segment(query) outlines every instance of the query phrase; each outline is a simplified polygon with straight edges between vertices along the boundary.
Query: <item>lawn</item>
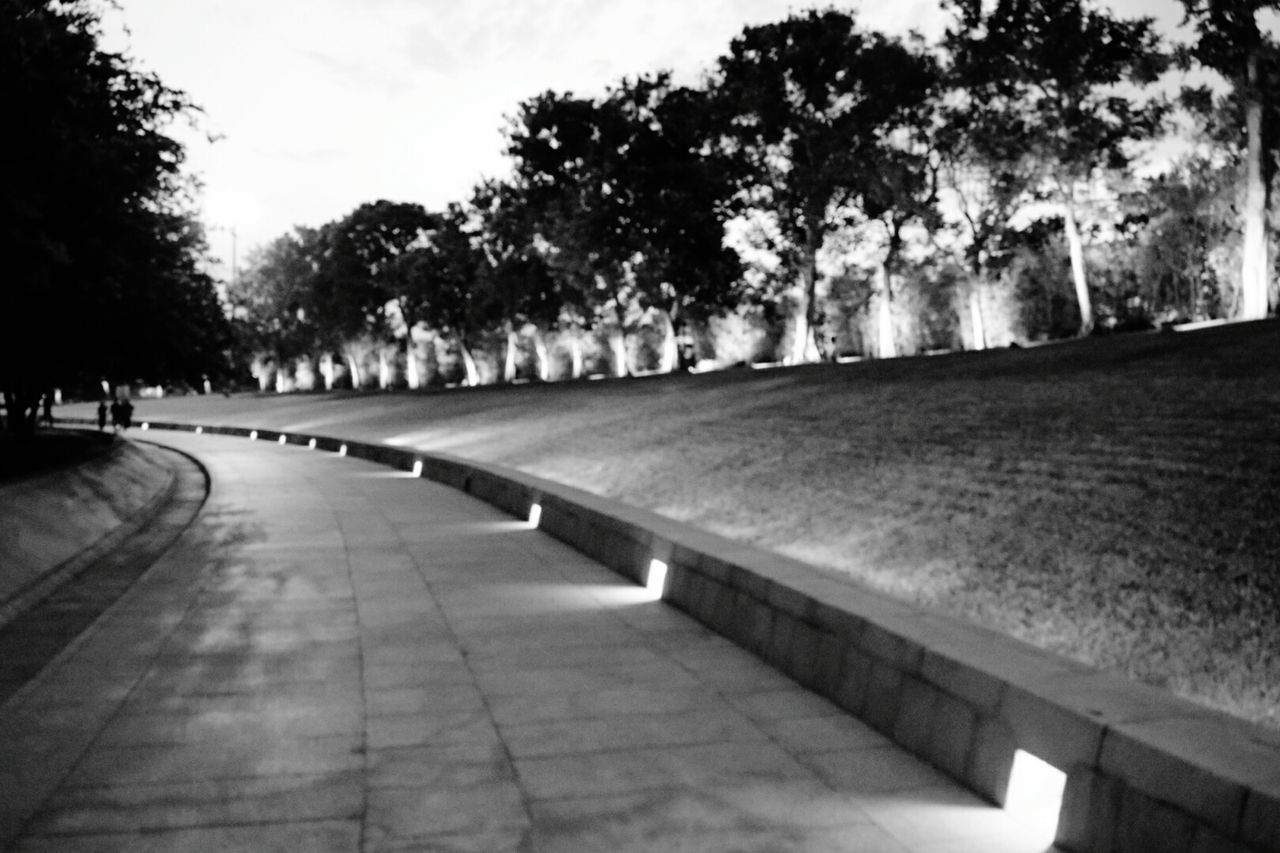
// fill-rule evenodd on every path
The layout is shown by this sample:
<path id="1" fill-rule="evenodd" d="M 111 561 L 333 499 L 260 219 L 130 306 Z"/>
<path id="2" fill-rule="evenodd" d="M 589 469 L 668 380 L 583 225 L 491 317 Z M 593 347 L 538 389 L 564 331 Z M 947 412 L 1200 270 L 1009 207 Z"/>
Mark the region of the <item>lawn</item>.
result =
<path id="1" fill-rule="evenodd" d="M 1271 321 L 1187 332 L 1119 336 L 1034 348 L 801 368 L 415 393 L 211 397 L 140 401 L 137 416 L 269 427 L 380 440 L 497 462 L 591 490 L 845 573 L 853 580 L 997 628 L 1043 647 L 1165 687 L 1185 696 L 1280 729 L 1280 323 Z M 90 405 L 64 407 L 65 413 L 90 416 Z"/>

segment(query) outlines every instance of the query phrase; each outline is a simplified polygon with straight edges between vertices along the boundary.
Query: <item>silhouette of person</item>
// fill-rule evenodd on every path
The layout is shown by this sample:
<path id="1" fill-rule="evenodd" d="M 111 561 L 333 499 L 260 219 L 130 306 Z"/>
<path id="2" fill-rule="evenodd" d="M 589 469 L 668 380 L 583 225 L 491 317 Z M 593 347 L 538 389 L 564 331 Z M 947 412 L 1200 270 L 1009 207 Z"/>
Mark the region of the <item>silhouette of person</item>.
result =
<path id="1" fill-rule="evenodd" d="M 98 427 L 100 431 L 104 430 L 105 428 L 108 412 L 105 400 L 100 400 L 97 410 L 97 417 Z"/>
<path id="2" fill-rule="evenodd" d="M 133 406 L 130 400 L 127 398 L 121 402 L 121 421 L 124 429 L 126 430 L 131 426 L 132 422 Z"/>
<path id="3" fill-rule="evenodd" d="M 122 407 L 121 402 L 117 399 L 113 398 L 110 408 L 111 419 L 113 430 L 118 430 L 120 426 L 122 418 Z"/>
<path id="4" fill-rule="evenodd" d="M 52 411 L 53 399 L 53 393 L 50 391 L 45 394 L 43 398 L 43 404 L 42 421 L 45 425 L 52 426 L 54 422 Z"/>

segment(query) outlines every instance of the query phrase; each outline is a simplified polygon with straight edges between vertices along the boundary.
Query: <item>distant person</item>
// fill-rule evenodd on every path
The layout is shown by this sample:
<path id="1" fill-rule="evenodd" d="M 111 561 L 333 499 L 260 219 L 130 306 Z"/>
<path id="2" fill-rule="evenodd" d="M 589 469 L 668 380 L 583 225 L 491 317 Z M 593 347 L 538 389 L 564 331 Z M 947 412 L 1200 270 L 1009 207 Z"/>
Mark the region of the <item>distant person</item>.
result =
<path id="1" fill-rule="evenodd" d="M 42 422 L 48 426 L 52 426 L 54 422 L 52 411 L 53 401 L 53 392 L 49 391 L 43 396 L 43 403 Z"/>
<path id="2" fill-rule="evenodd" d="M 101 432 L 105 429 L 108 413 L 107 405 L 105 400 L 100 400 L 97 410 L 97 417 L 98 427 Z"/>
<path id="3" fill-rule="evenodd" d="M 122 418 L 122 407 L 119 399 L 113 398 L 110 408 L 111 421 L 113 429 L 118 431 Z"/>
<path id="4" fill-rule="evenodd" d="M 127 398 L 121 402 L 121 423 L 126 431 L 132 424 L 133 406 L 130 400 Z"/>

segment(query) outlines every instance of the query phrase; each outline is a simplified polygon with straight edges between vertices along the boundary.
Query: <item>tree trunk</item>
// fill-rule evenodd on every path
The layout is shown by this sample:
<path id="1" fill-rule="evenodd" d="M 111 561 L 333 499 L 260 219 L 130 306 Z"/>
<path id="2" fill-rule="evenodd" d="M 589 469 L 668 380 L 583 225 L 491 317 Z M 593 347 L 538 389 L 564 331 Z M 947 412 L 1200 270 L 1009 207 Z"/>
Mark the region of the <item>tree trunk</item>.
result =
<path id="1" fill-rule="evenodd" d="M 613 356 L 615 377 L 620 378 L 626 377 L 629 373 L 626 344 L 626 336 L 624 327 L 619 323 L 611 332 L 609 336 L 609 345 Z"/>
<path id="2" fill-rule="evenodd" d="M 1247 150 L 1243 217 L 1244 233 L 1242 259 L 1241 295 L 1238 310 L 1238 318 L 1245 320 L 1261 319 L 1267 316 L 1269 294 L 1266 229 L 1266 189 L 1263 179 L 1262 104 L 1256 92 L 1258 73 L 1257 66 L 1258 58 L 1256 49 L 1248 57 L 1247 75 L 1250 92 L 1246 107 Z"/>
<path id="3" fill-rule="evenodd" d="M 465 340 L 460 337 L 458 342 L 465 372 L 465 384 L 469 387 L 475 387 L 479 385 L 479 376 L 475 361 Z"/>
<path id="4" fill-rule="evenodd" d="M 971 348 L 975 350 L 986 349 L 988 345 L 984 319 L 981 302 L 981 291 L 979 283 L 975 281 L 971 285 L 969 295 L 969 311 L 971 320 L 972 332 Z"/>
<path id="5" fill-rule="evenodd" d="M 386 390 L 390 387 L 391 381 L 391 372 L 390 365 L 386 356 L 385 348 L 380 347 L 378 355 L 379 361 L 379 390 Z"/>
<path id="6" fill-rule="evenodd" d="M 576 330 L 574 330 L 570 337 L 571 378 L 577 379 L 582 376 L 584 367 L 581 340 Z"/>
<path id="7" fill-rule="evenodd" d="M 418 364 L 416 343 L 411 334 L 406 335 L 405 346 L 406 383 L 409 389 L 417 390 L 422 387 L 422 379 Z"/>
<path id="8" fill-rule="evenodd" d="M 346 359 L 350 370 L 353 389 L 358 389 L 362 387 L 363 382 L 359 367 L 354 355 L 350 353 L 346 353 Z"/>
<path id="9" fill-rule="evenodd" d="M 658 368 L 661 373 L 671 373 L 676 370 L 679 362 L 675 328 L 670 313 L 662 308 L 655 308 L 662 327 L 663 337 Z"/>
<path id="10" fill-rule="evenodd" d="M 891 259 L 887 256 L 879 271 L 879 281 L 877 291 L 877 314 L 878 354 L 880 358 L 893 358 L 897 356 L 892 309 L 892 298 Z"/>
<path id="11" fill-rule="evenodd" d="M 332 390 L 334 381 L 335 369 L 333 358 L 331 353 L 325 353 L 320 358 L 320 370 L 323 378 L 325 391 Z"/>
<path id="12" fill-rule="evenodd" d="M 518 338 L 514 329 L 509 323 L 506 332 L 506 342 L 503 375 L 503 381 L 507 383 L 513 382 L 516 378 L 516 359 L 518 347 Z"/>
<path id="13" fill-rule="evenodd" d="M 540 381 L 549 381 L 550 377 L 550 369 L 548 353 L 544 336 L 541 329 L 535 328 L 534 333 L 534 345 L 537 374 Z"/>
<path id="14" fill-rule="evenodd" d="M 807 231 L 804 264 L 801 271 L 802 285 L 801 305 L 796 313 L 794 336 L 790 353 L 784 360 L 790 364 L 812 363 L 820 360 L 815 338 L 815 329 L 819 324 L 816 290 L 817 277 L 816 256 L 821 244 L 821 238 L 813 235 L 821 235 L 820 225 L 810 225 Z"/>
<path id="15" fill-rule="evenodd" d="M 1081 319 L 1079 335 L 1086 336 L 1092 332 L 1094 325 L 1094 319 L 1090 295 L 1088 289 L 1082 240 L 1074 212 L 1074 204 L 1068 192 L 1064 200 L 1064 229 L 1068 243 L 1073 281 Z"/>

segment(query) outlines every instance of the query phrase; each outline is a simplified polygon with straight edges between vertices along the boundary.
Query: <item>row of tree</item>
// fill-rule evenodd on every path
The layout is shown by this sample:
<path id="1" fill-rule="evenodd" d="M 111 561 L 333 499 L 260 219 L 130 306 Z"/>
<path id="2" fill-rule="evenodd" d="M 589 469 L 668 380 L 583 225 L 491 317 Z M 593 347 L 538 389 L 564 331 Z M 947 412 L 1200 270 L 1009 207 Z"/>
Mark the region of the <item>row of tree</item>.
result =
<path id="1" fill-rule="evenodd" d="M 480 184 L 469 199 L 433 213 L 416 204 L 377 201 L 317 229 L 299 228 L 260 250 L 230 296 L 261 364 L 314 363 L 330 385 L 343 363 L 354 385 L 370 381 L 360 351 L 386 354 L 399 348 L 408 384 L 424 382 L 420 342 L 427 338 L 451 342 L 464 381 L 479 381 L 473 352 L 496 338 L 506 342 L 493 376 L 548 378 L 547 335 L 560 339 L 571 376 L 582 371 L 582 343 L 603 331 L 615 373 L 629 369 L 627 329 L 649 329 L 650 367 L 669 371 L 678 361 L 677 339 L 707 349 L 704 332 L 720 317 L 754 318 L 777 355 L 793 363 L 849 351 L 892 357 L 906 342 L 914 349 L 996 343 L 1178 318 L 1265 317 L 1274 298 L 1267 220 L 1280 143 L 1280 48 L 1259 28 L 1258 14 L 1278 0 L 1182 0 L 1200 36 L 1194 45 L 1163 45 L 1149 18 L 1120 19 L 1083 0 L 945 0 L 951 23 L 938 47 L 865 29 L 846 11 L 812 10 L 741 32 L 700 86 L 677 86 L 666 72 L 622 80 L 594 99 L 549 91 L 521 103 L 505 132 L 512 175 Z M 1130 166 L 1140 145 L 1167 138 L 1180 121 L 1180 135 L 1200 142 L 1160 176 L 1138 179 Z M 1230 83 L 1224 94 L 1186 88 L 1176 100 L 1151 92 L 1164 73 L 1174 67 L 1214 69 Z"/>
<path id="2" fill-rule="evenodd" d="M 4 397 L 8 428 L 16 433 L 33 431 L 41 398 L 56 388 L 90 388 L 142 379 L 153 383 L 193 381 L 231 369 L 232 331 L 213 281 L 203 270 L 206 248 L 202 230 L 191 214 L 193 185 L 182 171 L 184 148 L 164 133 L 173 121 L 194 115 L 187 96 L 134 67 L 126 57 L 101 49 L 101 26 L 96 4 L 75 1 L 0 0 L 0 112 L 9 124 L 5 157 L 0 160 L 0 255 L 5 265 L 0 284 L 0 390 Z"/>

